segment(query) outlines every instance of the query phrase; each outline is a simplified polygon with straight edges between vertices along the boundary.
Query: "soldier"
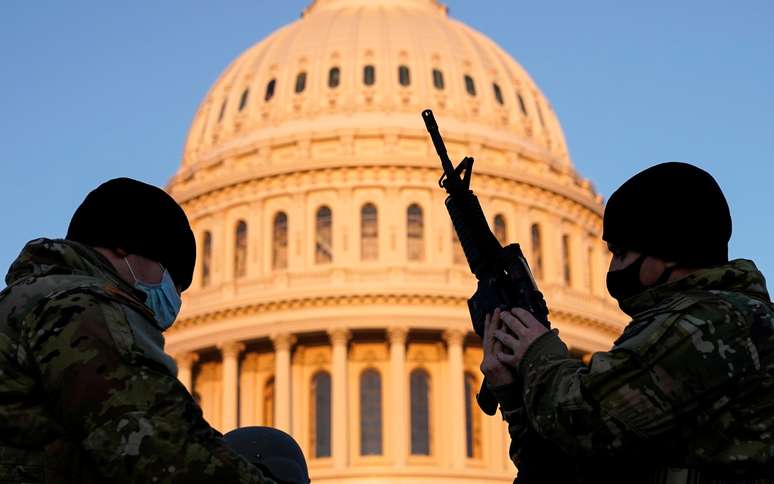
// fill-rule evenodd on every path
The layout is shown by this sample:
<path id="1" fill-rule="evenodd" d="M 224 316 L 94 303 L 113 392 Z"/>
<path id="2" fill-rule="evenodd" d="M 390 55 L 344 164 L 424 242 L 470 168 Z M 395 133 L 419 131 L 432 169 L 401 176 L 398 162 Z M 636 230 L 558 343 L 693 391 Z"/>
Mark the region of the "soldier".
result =
<path id="1" fill-rule="evenodd" d="M 181 482 L 256 483 L 273 482 L 224 443 L 220 434 L 207 424 L 198 405 L 177 378 L 175 361 L 163 352 L 163 331 L 172 325 L 181 306 L 180 293 L 190 287 L 195 259 L 195 241 L 187 219 L 179 205 L 161 189 L 127 178 L 110 180 L 91 192 L 75 212 L 64 240 L 36 239 L 27 244 L 6 275 L 7 288 L 0 294 L 0 483 L 52 483 L 162 483 Z"/>
<path id="2" fill-rule="evenodd" d="M 762 275 L 751 260 L 728 260 L 727 245 L 732 231 L 729 207 L 716 181 L 707 172 L 685 163 L 665 163 L 649 168 L 630 179 L 611 196 L 604 215 L 604 238 L 613 254 L 607 278 L 608 291 L 632 320 L 609 351 L 595 353 L 587 366 L 571 357 L 556 331 L 548 331 L 525 310 L 498 311 L 487 320 L 482 370 L 493 386 L 512 435 L 511 455 L 514 461 L 530 446 L 529 433 L 524 441 L 526 423 L 542 438 L 571 457 L 576 482 L 719 483 L 774 483 L 774 310 Z"/>

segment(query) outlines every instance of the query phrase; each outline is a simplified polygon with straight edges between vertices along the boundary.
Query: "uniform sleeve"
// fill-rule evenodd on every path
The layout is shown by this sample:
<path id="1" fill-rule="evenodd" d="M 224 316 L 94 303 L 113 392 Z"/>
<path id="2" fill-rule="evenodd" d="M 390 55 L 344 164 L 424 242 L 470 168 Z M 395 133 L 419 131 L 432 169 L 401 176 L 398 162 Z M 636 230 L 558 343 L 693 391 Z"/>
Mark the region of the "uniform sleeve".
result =
<path id="1" fill-rule="evenodd" d="M 720 315 L 717 307 L 699 306 L 686 313 L 667 316 L 649 323 L 645 330 L 608 352 L 595 353 L 588 367 L 567 357 L 564 345 L 554 333 L 546 333 L 529 348 L 519 367 L 519 373 L 524 389 L 525 406 L 532 425 L 546 439 L 557 444 L 568 453 L 581 456 L 612 455 L 675 429 L 678 424 L 682 427 L 700 424 L 728 403 L 728 395 L 743 376 L 754 370 L 757 361 L 749 338 L 742 329 L 742 318 L 730 311 Z"/>
<path id="2" fill-rule="evenodd" d="M 184 387 L 168 370 L 128 348 L 115 338 L 116 331 L 131 334 L 124 314 L 119 305 L 91 294 L 71 293 L 51 299 L 28 319 L 26 347 L 40 374 L 45 399 L 69 438 L 79 442 L 100 474 L 117 483 L 169 483 L 173 482 L 200 483 L 272 483 L 253 466 L 225 445 L 219 433 L 212 429 L 203 418 L 200 410 Z"/>

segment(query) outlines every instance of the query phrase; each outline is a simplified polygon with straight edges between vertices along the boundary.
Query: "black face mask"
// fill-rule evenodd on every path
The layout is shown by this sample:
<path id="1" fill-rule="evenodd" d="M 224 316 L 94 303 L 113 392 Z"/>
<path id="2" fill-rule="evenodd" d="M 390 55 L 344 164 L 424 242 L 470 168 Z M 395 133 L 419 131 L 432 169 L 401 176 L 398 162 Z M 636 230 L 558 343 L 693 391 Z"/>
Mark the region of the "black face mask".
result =
<path id="1" fill-rule="evenodd" d="M 632 263 L 623 269 L 608 272 L 606 281 L 608 290 L 612 297 L 620 302 L 638 294 L 650 288 L 667 282 L 674 269 L 674 266 L 667 267 L 655 283 L 651 286 L 646 286 L 641 283 L 640 278 L 640 274 L 641 268 L 647 255 L 642 254 Z"/>

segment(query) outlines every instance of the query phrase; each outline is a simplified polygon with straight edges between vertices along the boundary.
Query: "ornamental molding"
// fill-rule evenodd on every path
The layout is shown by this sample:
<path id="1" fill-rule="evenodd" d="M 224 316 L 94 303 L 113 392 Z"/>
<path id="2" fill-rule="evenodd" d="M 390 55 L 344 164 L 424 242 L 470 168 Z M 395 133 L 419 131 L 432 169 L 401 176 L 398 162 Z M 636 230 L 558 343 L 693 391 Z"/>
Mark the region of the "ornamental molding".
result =
<path id="1" fill-rule="evenodd" d="M 168 330 L 170 334 L 183 333 L 194 328 L 198 329 L 216 325 L 227 320 L 260 314 L 274 314 L 277 319 L 281 319 L 279 312 L 343 306 L 362 306 L 367 307 L 376 305 L 389 306 L 413 306 L 450 307 L 467 310 L 467 298 L 463 297 L 431 295 L 368 294 L 364 295 L 342 295 L 284 299 L 267 302 L 253 303 L 196 314 L 179 320 Z M 586 329 L 595 330 L 609 335 L 614 338 L 618 336 L 623 328 L 620 322 L 585 316 L 561 308 L 551 309 L 551 320 L 555 323 L 559 322 Z M 294 340 L 290 334 L 265 335 L 284 346 L 289 341 L 291 345 Z M 437 329 L 449 331 L 448 327 Z M 472 328 L 466 332 L 472 333 Z"/>

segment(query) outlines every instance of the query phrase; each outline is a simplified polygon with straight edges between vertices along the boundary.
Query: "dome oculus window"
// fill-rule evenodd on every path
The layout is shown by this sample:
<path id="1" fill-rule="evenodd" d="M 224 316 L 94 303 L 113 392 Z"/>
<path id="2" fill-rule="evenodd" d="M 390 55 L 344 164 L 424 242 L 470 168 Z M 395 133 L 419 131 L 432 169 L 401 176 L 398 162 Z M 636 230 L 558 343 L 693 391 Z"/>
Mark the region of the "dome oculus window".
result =
<path id="1" fill-rule="evenodd" d="M 438 69 L 433 69 L 432 73 L 433 83 L 434 87 L 439 90 L 443 90 L 445 86 L 443 72 Z"/>
<path id="2" fill-rule="evenodd" d="M 493 83 L 493 90 L 496 101 L 501 105 L 504 105 L 504 100 L 502 92 L 500 87 L 497 83 Z"/>
<path id="3" fill-rule="evenodd" d="M 329 88 L 335 88 L 339 86 L 340 82 L 340 67 L 333 67 L 329 70 L 328 83 Z"/>
<path id="4" fill-rule="evenodd" d="M 365 65 L 363 71 L 363 83 L 368 86 L 374 85 L 375 81 L 375 69 L 373 65 Z"/>
<path id="5" fill-rule="evenodd" d="M 467 93 L 471 96 L 476 96 L 476 92 L 475 83 L 473 79 L 470 75 L 465 75 L 464 80 Z"/>
<path id="6" fill-rule="evenodd" d="M 525 102 L 521 94 L 517 92 L 517 97 L 519 104 L 520 109 L 523 115 L 527 117 L 528 114 Z"/>
<path id="7" fill-rule="evenodd" d="M 220 122 L 223 118 L 227 104 L 227 100 L 224 100 L 221 106 L 218 117 L 218 122 Z"/>
<path id="8" fill-rule="evenodd" d="M 300 93 L 304 91 L 306 86 L 306 80 L 307 74 L 304 70 L 297 75 L 295 86 L 295 93 Z"/>
<path id="9" fill-rule="evenodd" d="M 241 112 L 245 107 L 249 98 L 249 88 L 246 88 L 243 92 L 241 96 L 238 110 Z"/>
<path id="10" fill-rule="evenodd" d="M 409 68 L 405 65 L 400 65 L 398 71 L 399 82 L 401 86 L 410 86 L 410 73 Z"/>
<path id="11" fill-rule="evenodd" d="M 276 79 L 271 79 L 267 84 L 264 100 L 267 101 L 271 100 L 274 96 L 276 83 Z"/>

